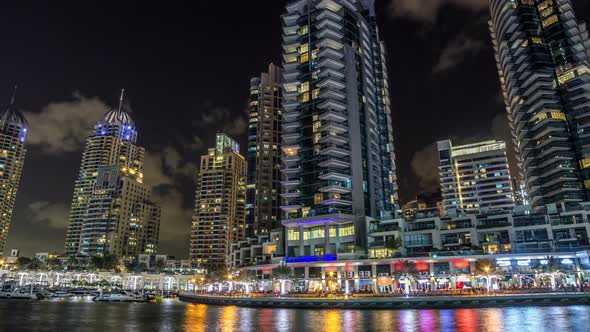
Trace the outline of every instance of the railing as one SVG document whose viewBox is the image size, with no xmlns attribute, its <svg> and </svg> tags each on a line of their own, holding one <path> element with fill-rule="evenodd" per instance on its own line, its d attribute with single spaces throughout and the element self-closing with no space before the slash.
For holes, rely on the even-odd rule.
<svg viewBox="0 0 590 332">
<path fill-rule="evenodd" d="M 487 229 L 491 228 L 508 227 L 512 226 L 512 224 L 508 222 L 498 222 L 496 223 L 492 223 L 480 224 L 475 227 L 478 229 Z"/>
</svg>

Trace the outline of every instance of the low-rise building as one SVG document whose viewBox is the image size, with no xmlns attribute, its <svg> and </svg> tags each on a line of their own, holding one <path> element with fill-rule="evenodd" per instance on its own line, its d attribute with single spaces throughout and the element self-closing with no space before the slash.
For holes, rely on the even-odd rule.
<svg viewBox="0 0 590 332">
<path fill-rule="evenodd" d="M 266 264 L 276 263 L 284 258 L 284 237 L 282 229 L 278 229 L 252 237 L 246 239 L 232 244 L 231 257 L 231 267 L 234 269 L 248 266 Z"/>
</svg>

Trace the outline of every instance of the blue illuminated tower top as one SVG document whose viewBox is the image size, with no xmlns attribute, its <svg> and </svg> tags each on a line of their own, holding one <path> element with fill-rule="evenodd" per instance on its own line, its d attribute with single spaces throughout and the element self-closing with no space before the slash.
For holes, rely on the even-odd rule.
<svg viewBox="0 0 590 332">
<path fill-rule="evenodd" d="M 17 86 L 15 86 L 11 98 L 10 102 L 5 111 L 1 113 L 0 118 L 0 134 L 7 135 L 12 137 L 19 138 L 20 142 L 24 143 L 28 127 L 28 123 L 26 119 L 22 113 L 16 108 L 15 103 L 15 98 L 16 94 Z"/>
<path fill-rule="evenodd" d="M 137 133 L 135 124 L 130 115 L 123 110 L 124 88 L 121 92 L 120 102 L 118 108 L 112 110 L 106 113 L 103 119 L 99 121 L 96 127 L 96 135 L 107 135 L 116 136 L 124 141 L 135 143 L 137 138 Z"/>
</svg>

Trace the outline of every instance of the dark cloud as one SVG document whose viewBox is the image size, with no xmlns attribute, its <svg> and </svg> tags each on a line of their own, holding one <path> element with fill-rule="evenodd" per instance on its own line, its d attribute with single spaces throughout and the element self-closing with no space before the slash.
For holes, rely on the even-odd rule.
<svg viewBox="0 0 590 332">
<path fill-rule="evenodd" d="M 44 224 L 53 228 L 66 230 L 68 224 L 69 210 L 69 206 L 68 206 L 62 202 L 56 203 L 45 201 L 36 201 L 28 205 L 28 210 L 27 212 L 31 220 L 36 223 Z"/>
<path fill-rule="evenodd" d="M 471 56 L 475 56 L 487 46 L 482 40 L 478 40 L 468 36 L 464 33 L 461 33 L 447 43 L 444 47 L 438 60 L 433 69 L 433 73 L 440 73 L 456 66 L 463 62 L 466 57 Z"/>
<path fill-rule="evenodd" d="M 60 153 L 77 151 L 83 146 L 88 134 L 98 121 L 109 109 L 105 102 L 96 97 L 90 98 L 86 98 L 77 93 L 72 101 L 51 102 L 40 112 L 26 112 L 25 116 L 28 120 L 30 126 L 27 141 L 28 144 L 40 146 L 43 151 L 49 153 Z"/>
<path fill-rule="evenodd" d="M 439 188 L 439 176 L 438 172 L 439 160 L 437 144 L 433 143 L 415 152 L 412 158 L 411 163 L 412 170 L 418 181 L 419 189 L 426 191 L 432 191 Z"/>
<path fill-rule="evenodd" d="M 488 7 L 488 0 L 390 0 L 389 9 L 391 17 L 407 17 L 423 21 L 435 21 L 439 12 L 444 6 L 452 5 L 476 11 L 482 11 Z"/>
</svg>

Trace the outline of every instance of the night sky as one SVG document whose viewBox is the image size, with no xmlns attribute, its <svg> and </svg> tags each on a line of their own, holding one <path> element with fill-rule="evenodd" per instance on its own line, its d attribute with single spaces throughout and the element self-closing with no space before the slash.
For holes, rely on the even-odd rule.
<svg viewBox="0 0 590 332">
<path fill-rule="evenodd" d="M 43 251 L 62 251 L 74 181 L 77 175 L 84 141 L 99 118 L 117 103 L 120 88 L 126 88 L 127 103 L 139 132 L 139 144 L 147 149 L 145 169 L 146 183 L 154 186 L 153 198 L 163 206 L 160 242 L 160 252 L 183 258 L 187 255 L 197 162 L 214 140 L 215 132 L 223 130 L 237 138 L 245 150 L 246 106 L 250 78 L 265 70 L 270 62 L 281 63 L 281 20 L 285 0 L 219 1 L 165 2 L 157 5 L 128 1 L 87 3 L 51 1 L 51 5 L 32 1 L 4 1 L 0 6 L 0 74 L 0 101 L 8 101 L 13 83 L 18 83 L 17 105 L 24 110 L 30 124 L 27 155 L 6 249 L 19 248 L 24 256 Z M 418 192 L 437 188 L 437 160 L 434 142 L 450 137 L 458 144 L 477 139 L 510 139 L 487 24 L 487 0 L 377 0 L 380 30 L 387 47 L 401 201 L 412 200 Z M 573 0 L 578 19 L 590 20 L 590 1 Z"/>
</svg>

